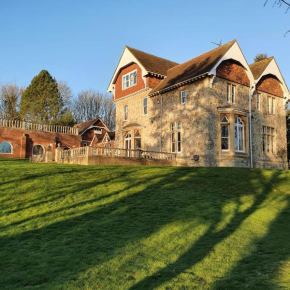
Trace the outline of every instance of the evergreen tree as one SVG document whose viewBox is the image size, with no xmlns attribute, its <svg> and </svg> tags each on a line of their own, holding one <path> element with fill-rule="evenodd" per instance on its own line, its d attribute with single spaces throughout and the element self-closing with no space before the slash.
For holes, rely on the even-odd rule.
<svg viewBox="0 0 290 290">
<path fill-rule="evenodd" d="M 38 75 L 34 77 L 29 86 L 27 87 L 22 96 L 20 106 L 20 112 L 21 118 L 29 121 L 47 123 L 55 122 L 57 119 L 61 111 L 61 106 L 62 102 L 61 97 L 59 94 L 56 80 L 50 75 L 48 71 L 42 70 Z"/>
<path fill-rule="evenodd" d="M 261 54 L 257 54 L 254 59 L 254 62 L 259 62 L 260 61 L 268 58 L 268 54 L 264 53 L 259 53 Z"/>
</svg>

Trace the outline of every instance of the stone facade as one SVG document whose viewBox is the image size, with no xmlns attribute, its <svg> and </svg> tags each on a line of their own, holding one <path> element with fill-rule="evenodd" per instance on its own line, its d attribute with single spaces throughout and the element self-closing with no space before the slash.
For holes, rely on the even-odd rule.
<svg viewBox="0 0 290 290">
<path fill-rule="evenodd" d="M 148 87 L 146 82 L 142 82 L 141 89 L 127 94 L 120 94 L 120 83 L 117 79 L 114 97 L 116 104 L 116 147 L 137 149 L 140 144 L 134 139 L 141 138 L 141 149 L 152 151 L 172 152 L 176 153 L 176 160 L 178 165 L 191 166 L 219 166 L 276 168 L 283 169 L 286 165 L 285 153 L 286 145 L 286 117 L 285 100 L 288 93 L 285 84 L 280 83 L 282 78 L 277 71 L 273 58 L 269 59 L 267 71 L 264 76 L 262 75 L 264 68 L 259 67 L 260 73 L 253 75 L 238 46 L 233 42 L 233 55 L 228 54 L 227 59 L 219 61 L 220 55 L 217 59 L 217 64 L 212 73 L 203 73 L 198 78 L 184 81 L 184 77 L 178 74 L 186 74 L 194 68 L 203 67 L 203 62 L 198 58 L 191 60 L 194 66 L 186 70 L 187 63 L 182 64 L 176 68 L 170 69 L 169 74 L 170 81 L 164 83 L 170 83 L 171 87 L 160 86 L 160 80 L 151 83 L 155 88 Z M 119 77 L 136 67 L 136 63 L 120 69 Z M 144 101 L 147 97 L 147 114 L 144 114 Z M 204 63 L 214 55 L 215 51 L 211 55 L 207 52 Z M 181 92 L 185 93 L 185 103 L 181 98 Z M 127 105 L 128 112 L 126 117 L 123 109 Z M 181 83 L 173 83 L 179 79 Z M 279 76 L 280 80 L 274 75 L 275 73 Z M 270 67 L 274 72 L 269 72 Z"/>
<path fill-rule="evenodd" d="M 181 143 L 181 152 L 177 154 L 177 164 L 188 166 L 223 166 L 250 167 L 249 140 L 249 98 L 250 90 L 249 86 L 237 83 L 215 76 L 213 81 L 209 77 L 178 88 L 154 97 L 149 97 L 150 89 L 116 101 L 116 147 L 124 148 L 124 137 L 129 131 L 132 137 L 131 145 L 134 150 L 134 135 L 136 131 L 140 132 L 142 140 L 142 149 L 146 150 L 171 152 L 171 124 L 180 123 Z M 252 101 L 252 134 L 253 162 L 255 167 L 283 168 L 283 163 L 281 158 L 277 156 L 278 151 L 286 146 L 285 121 L 285 109 L 283 99 L 273 95 L 276 105 L 275 114 L 267 114 L 267 98 L 272 95 L 260 91 L 260 110 L 256 110 L 256 93 Z M 243 121 L 245 133 L 245 148 L 244 153 L 236 153 L 234 149 L 235 145 L 234 141 L 235 130 L 234 123 L 237 116 Z M 222 152 L 221 145 L 220 119 L 224 114 L 228 117 L 230 125 L 230 148 L 228 152 Z M 274 154 L 266 154 L 263 150 L 263 126 L 275 127 L 275 143 Z M 234 105 L 228 105 L 227 100 L 227 87 L 228 83 L 236 85 L 236 99 Z M 142 114 L 142 106 L 144 97 L 148 100 L 147 116 Z M 181 91 L 186 91 L 186 103 L 181 105 L 180 98 Z M 128 119 L 124 122 L 124 105 L 128 105 Z M 198 155 L 198 160 L 194 160 L 193 155 Z"/>
</svg>

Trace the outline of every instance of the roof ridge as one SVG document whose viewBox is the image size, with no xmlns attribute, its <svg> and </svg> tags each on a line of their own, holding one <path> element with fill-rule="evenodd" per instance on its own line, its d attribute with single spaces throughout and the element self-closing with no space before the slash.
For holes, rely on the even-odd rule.
<svg viewBox="0 0 290 290">
<path fill-rule="evenodd" d="M 261 63 L 261 62 L 270 61 L 274 59 L 274 56 L 273 56 L 266 58 L 252 63 L 248 65 L 250 66 Z"/>
<path fill-rule="evenodd" d="M 214 49 L 210 50 L 195 57 L 184 62 L 179 64 L 176 66 L 169 69 L 168 71 L 169 71 L 176 68 L 178 66 L 184 65 L 185 64 L 205 55 L 208 53 L 212 52 L 221 48 L 227 45 L 231 44 L 229 48 L 236 42 L 236 38 L 235 40 L 233 40 L 229 42 Z"/>
<path fill-rule="evenodd" d="M 145 52 L 132 47 L 126 45 L 125 47 L 129 49 L 130 50 L 134 50 L 139 52 L 144 53 L 151 56 L 156 57 L 160 59 L 164 59 L 163 60 L 171 62 L 176 64 L 179 65 L 179 63 L 172 61 L 168 59 L 166 59 L 162 57 L 157 56 L 150 53 Z"/>
</svg>

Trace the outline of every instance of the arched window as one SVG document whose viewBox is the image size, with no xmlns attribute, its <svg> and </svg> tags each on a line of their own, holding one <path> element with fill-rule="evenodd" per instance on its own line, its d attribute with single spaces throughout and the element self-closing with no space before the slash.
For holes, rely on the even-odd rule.
<svg viewBox="0 0 290 290">
<path fill-rule="evenodd" d="M 222 151 L 229 151 L 229 121 L 226 115 L 223 115 L 221 119 L 221 147 Z"/>
<path fill-rule="evenodd" d="M 245 150 L 245 137 L 244 124 L 242 120 L 238 117 L 236 118 L 235 119 L 235 151 L 238 152 L 244 152 Z"/>
<path fill-rule="evenodd" d="M 141 149 L 141 135 L 138 129 L 135 133 L 134 140 L 134 147 L 135 151 L 137 149 Z"/>
<path fill-rule="evenodd" d="M 36 145 L 33 147 L 32 154 L 35 155 L 43 155 L 44 153 L 44 149 L 42 145 Z"/>
<path fill-rule="evenodd" d="M 128 132 L 125 136 L 125 141 L 124 139 L 125 143 L 124 141 L 125 149 L 131 149 L 131 134 L 129 133 Z"/>
<path fill-rule="evenodd" d="M 11 154 L 13 153 L 13 149 L 12 145 L 8 142 L 4 141 L 5 142 L 0 143 L 0 154 Z"/>
</svg>

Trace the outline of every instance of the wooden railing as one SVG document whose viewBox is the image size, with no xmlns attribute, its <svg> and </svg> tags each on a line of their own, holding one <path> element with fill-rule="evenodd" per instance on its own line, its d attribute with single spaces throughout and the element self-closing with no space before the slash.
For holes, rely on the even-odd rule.
<svg viewBox="0 0 290 290">
<path fill-rule="evenodd" d="M 0 118 L 0 127 L 16 128 L 28 130 L 38 131 L 51 132 L 69 134 L 74 135 L 78 135 L 78 129 L 73 127 L 56 125 L 43 124 L 16 120 L 12 120 Z"/>
<path fill-rule="evenodd" d="M 128 149 L 116 148 L 94 147 L 86 146 L 88 147 L 83 147 L 74 149 L 64 150 L 61 151 L 61 159 L 74 157 L 91 156 L 102 156 L 117 157 L 138 158 L 142 158 L 158 160 L 169 160 L 173 161 L 176 159 L 176 155 L 174 153 L 170 153 L 153 151 L 148 151 Z"/>
</svg>

